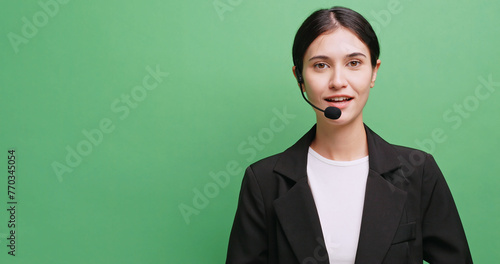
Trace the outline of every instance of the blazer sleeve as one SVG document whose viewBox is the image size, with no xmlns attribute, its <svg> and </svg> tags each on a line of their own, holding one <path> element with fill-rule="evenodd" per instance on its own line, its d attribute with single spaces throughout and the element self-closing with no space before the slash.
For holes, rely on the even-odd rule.
<svg viewBox="0 0 500 264">
<path fill-rule="evenodd" d="M 423 168 L 422 203 L 423 217 L 422 221 L 423 259 L 432 264 L 450 263 L 451 264 L 473 263 L 463 227 L 455 204 L 448 186 L 441 172 L 434 159 L 431 155 L 427 154 L 426 160 Z"/>
<path fill-rule="evenodd" d="M 268 248 L 267 241 L 264 204 L 261 191 L 251 167 L 247 167 L 242 183 L 237 209 L 230 236 L 226 262 L 228 264 L 254 264 L 267 263 Z"/>
</svg>

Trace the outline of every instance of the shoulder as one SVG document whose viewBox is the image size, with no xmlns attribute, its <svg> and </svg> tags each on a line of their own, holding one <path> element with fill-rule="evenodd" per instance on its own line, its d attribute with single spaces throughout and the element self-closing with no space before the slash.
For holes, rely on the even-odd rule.
<svg viewBox="0 0 500 264">
<path fill-rule="evenodd" d="M 294 179 L 300 178 L 306 174 L 307 156 L 310 144 L 314 138 L 316 126 L 313 126 L 310 130 L 291 146 L 282 152 L 262 159 L 250 165 L 247 170 L 253 171 L 261 177 L 267 177 L 271 174 L 277 173 L 275 174 L 285 175 Z"/>
<path fill-rule="evenodd" d="M 370 162 L 370 168 L 379 173 L 388 181 L 403 189 L 412 190 L 423 195 L 429 191 L 425 190 L 432 190 L 437 183 L 445 181 L 442 173 L 432 155 L 424 151 L 413 148 L 389 143 L 383 139 L 374 132 L 367 128 Z"/>
<path fill-rule="evenodd" d="M 276 165 L 280 159 L 284 154 L 284 152 L 280 152 L 282 153 L 275 154 L 271 156 L 267 157 L 255 162 L 247 167 L 245 174 L 247 175 L 250 174 L 254 177 L 260 179 L 270 178 L 271 173 L 272 175 L 276 166 Z"/>
<path fill-rule="evenodd" d="M 398 157 L 405 158 L 409 160 L 411 159 L 414 163 L 419 163 L 418 161 L 424 160 L 430 157 L 432 157 L 432 155 L 428 153 L 421 150 L 409 147 L 399 145 L 391 144 L 389 145 L 395 150 L 398 155 Z"/>
<path fill-rule="evenodd" d="M 398 145 L 394 145 L 390 145 L 395 149 L 398 154 L 398 158 L 401 163 L 401 166 L 410 172 L 414 170 L 421 170 L 422 174 L 428 174 L 437 172 L 441 173 L 437 164 L 432 154 L 428 153 L 424 151 L 413 148 Z"/>
<path fill-rule="evenodd" d="M 427 166 L 437 167 L 436 163 L 432 155 L 421 150 L 413 148 L 389 143 L 382 138 L 377 134 L 367 127 L 369 151 L 370 158 L 375 159 L 376 163 L 390 164 L 395 167 L 400 167 L 404 170 L 413 172 L 419 168 L 422 169 Z"/>
</svg>

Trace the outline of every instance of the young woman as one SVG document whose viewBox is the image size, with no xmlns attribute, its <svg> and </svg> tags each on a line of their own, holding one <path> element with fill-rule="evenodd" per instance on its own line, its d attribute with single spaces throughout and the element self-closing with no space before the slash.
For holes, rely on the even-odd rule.
<svg viewBox="0 0 500 264">
<path fill-rule="evenodd" d="M 280 263 L 287 264 L 302 263 L 422 263 L 423 259 L 431 263 L 472 263 L 467 242 L 455 204 L 443 176 L 431 155 L 417 150 L 389 144 L 363 124 L 363 109 L 375 82 L 380 65 L 378 40 L 371 26 L 361 15 L 347 8 L 335 7 L 316 11 L 306 19 L 296 34 L 293 47 L 293 72 L 302 91 L 306 93 L 316 113 L 316 125 L 296 143 L 284 152 L 259 161 L 247 168 L 243 181 L 237 210 L 229 242 L 227 263 Z M 325 115 L 322 110 L 329 107 L 341 113 L 340 117 L 330 114 Z"/>
</svg>

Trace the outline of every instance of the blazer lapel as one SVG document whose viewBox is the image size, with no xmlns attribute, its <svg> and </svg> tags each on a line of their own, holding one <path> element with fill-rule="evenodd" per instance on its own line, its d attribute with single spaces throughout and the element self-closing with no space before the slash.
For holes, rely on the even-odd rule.
<svg viewBox="0 0 500 264">
<path fill-rule="evenodd" d="M 399 226 L 407 196 L 404 186 L 407 182 L 403 175 L 395 172 L 401 167 L 396 150 L 367 127 L 366 128 L 369 153 L 369 164 L 370 168 L 368 176 L 365 197 L 361 227 L 356 258 L 356 263 L 381 263 L 393 240 L 395 234 Z"/>
<path fill-rule="evenodd" d="M 316 130 L 315 126 L 295 144 L 284 152 L 281 156 L 274 169 L 279 176 L 283 178 L 283 184 L 288 188 L 283 188 L 278 199 L 273 203 L 277 217 L 287 239 L 299 262 L 301 263 L 306 260 L 314 260 L 314 263 L 328 263 L 328 256 L 324 242 L 321 226 L 312 194 L 307 179 L 307 159 L 308 149 L 315 136 Z"/>
<path fill-rule="evenodd" d="M 370 169 L 367 181 L 367 185 L 359 240 L 356 258 L 356 263 L 382 263 L 384 257 L 390 246 L 399 225 L 404 206 L 406 199 L 406 192 L 395 187 L 390 183 L 383 179 L 381 175 Z"/>
<path fill-rule="evenodd" d="M 299 262 L 302 263 L 308 259 L 314 260 L 314 263 L 328 263 L 328 255 L 324 241 L 320 223 L 313 197 L 306 177 L 304 177 L 291 188 L 285 195 L 274 201 L 275 210 L 282 228 Z"/>
<path fill-rule="evenodd" d="M 367 137 L 369 153 L 369 167 L 361 227 L 356 258 L 356 263 L 381 263 L 389 247 L 398 228 L 406 200 L 406 194 L 404 186 L 406 181 L 402 174 L 395 173 L 401 166 L 395 149 L 372 131 L 365 126 Z M 308 261 L 316 263 L 329 263 L 321 227 L 313 197 L 307 179 L 307 159 L 308 149 L 317 131 L 315 126 L 295 144 L 284 152 L 276 164 L 274 170 L 282 180 L 282 185 L 280 189 L 280 197 L 273 202 L 277 217 L 287 239 L 299 262 Z"/>
</svg>

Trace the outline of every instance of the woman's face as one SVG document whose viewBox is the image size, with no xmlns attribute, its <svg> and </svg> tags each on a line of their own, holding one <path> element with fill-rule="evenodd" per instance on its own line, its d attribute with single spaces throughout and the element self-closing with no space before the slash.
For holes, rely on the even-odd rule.
<svg viewBox="0 0 500 264">
<path fill-rule="evenodd" d="M 307 94 L 310 101 L 321 109 L 331 106 L 341 109 L 342 113 L 341 117 L 336 120 L 327 119 L 322 112 L 316 110 L 318 122 L 324 121 L 331 122 L 338 124 L 347 124 L 353 122 L 362 122 L 362 111 L 368 99 L 369 91 L 374 85 L 380 62 L 378 59 L 376 67 L 372 67 L 370 57 L 370 53 L 368 47 L 355 35 L 349 30 L 342 28 L 338 28 L 332 32 L 323 34 L 314 40 L 308 48 L 304 56 L 303 69 L 304 84 L 302 87 Z"/>
</svg>

